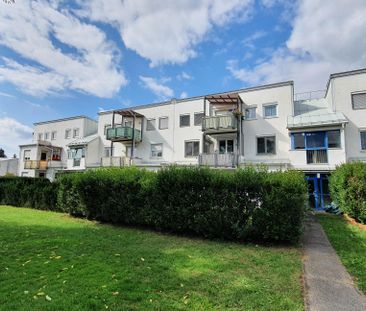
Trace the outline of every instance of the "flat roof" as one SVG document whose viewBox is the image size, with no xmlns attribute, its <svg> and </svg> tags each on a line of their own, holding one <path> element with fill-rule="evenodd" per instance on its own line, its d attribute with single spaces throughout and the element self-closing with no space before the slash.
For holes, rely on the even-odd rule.
<svg viewBox="0 0 366 311">
<path fill-rule="evenodd" d="M 348 71 L 336 73 L 330 74 L 327 84 L 326 88 L 325 97 L 327 96 L 328 91 L 330 83 L 331 80 L 335 78 L 342 77 L 346 76 L 355 75 L 366 73 L 366 68 L 363 68 L 359 69 Z"/>
<path fill-rule="evenodd" d="M 53 123 L 66 121 L 78 119 L 88 119 L 94 122 L 98 122 L 97 121 L 91 118 L 84 115 L 79 115 L 81 116 L 76 116 L 65 118 L 58 119 L 46 121 L 38 122 L 37 122 L 32 125 L 39 125 Z"/>
<path fill-rule="evenodd" d="M 138 106 L 134 106 L 123 109 L 117 108 L 117 109 L 102 111 L 97 114 L 99 115 L 108 114 L 114 112 L 112 111 L 134 110 L 147 108 L 159 106 L 168 105 L 175 101 L 178 103 L 195 100 L 202 99 L 209 97 L 221 95 L 226 95 L 236 93 L 241 93 L 260 90 L 264 89 L 280 87 L 289 85 L 293 85 L 295 83 L 292 81 L 285 81 L 281 82 L 263 85 L 251 87 L 235 90 L 217 93 L 213 93 L 205 95 L 190 97 L 182 99 L 177 99 L 173 98 L 170 100 L 165 101 L 156 103 L 144 104 Z"/>
</svg>

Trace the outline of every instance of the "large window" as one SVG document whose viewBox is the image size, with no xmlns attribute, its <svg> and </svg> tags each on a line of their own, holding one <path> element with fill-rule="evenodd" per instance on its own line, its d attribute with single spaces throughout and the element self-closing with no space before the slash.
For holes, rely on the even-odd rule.
<svg viewBox="0 0 366 311">
<path fill-rule="evenodd" d="M 68 158 L 71 159 L 80 159 L 85 157 L 85 148 L 83 147 L 79 147 L 77 148 L 70 148 L 68 151 Z"/>
<path fill-rule="evenodd" d="M 160 130 L 167 129 L 168 129 L 169 118 L 167 117 L 160 117 L 159 120 L 159 128 Z"/>
<path fill-rule="evenodd" d="M 312 150 L 316 149 L 337 148 L 341 148 L 340 134 L 340 130 L 331 130 L 329 131 L 308 132 L 294 133 L 291 134 L 292 146 L 292 150 L 305 150 L 303 149 Z"/>
<path fill-rule="evenodd" d="M 190 126 L 190 114 L 183 114 L 185 115 L 180 115 L 180 127 L 186 127 Z"/>
<path fill-rule="evenodd" d="M 204 113 L 200 112 L 198 113 L 194 113 L 194 125 L 197 126 L 201 126 L 202 124 L 202 120 L 204 116 Z"/>
<path fill-rule="evenodd" d="M 268 118 L 277 117 L 278 113 L 277 108 L 277 104 L 268 104 L 263 106 L 263 112 L 264 118 Z"/>
<path fill-rule="evenodd" d="M 151 131 L 155 130 L 155 119 L 148 119 L 146 125 L 146 129 L 147 131 Z"/>
<path fill-rule="evenodd" d="M 163 144 L 159 143 L 161 144 L 151 144 L 151 157 L 154 158 L 161 158 L 163 155 Z"/>
<path fill-rule="evenodd" d="M 352 94 L 352 105 L 353 109 L 366 109 L 366 92 L 364 93 Z"/>
<path fill-rule="evenodd" d="M 234 152 L 234 140 L 230 139 L 225 139 L 227 140 L 219 140 L 219 153 L 221 154 L 230 153 Z"/>
<path fill-rule="evenodd" d="M 264 137 L 257 137 L 257 153 L 260 154 L 275 154 L 276 150 L 275 145 L 275 136 L 268 136 Z"/>
<path fill-rule="evenodd" d="M 245 119 L 248 120 L 256 119 L 256 107 L 249 107 L 251 108 L 246 108 L 245 111 Z"/>
<path fill-rule="evenodd" d="M 191 157 L 198 156 L 199 154 L 199 141 L 186 141 L 185 144 L 185 157 Z"/>
<path fill-rule="evenodd" d="M 360 131 L 361 144 L 361 148 L 362 150 L 366 150 L 366 131 Z"/>
</svg>

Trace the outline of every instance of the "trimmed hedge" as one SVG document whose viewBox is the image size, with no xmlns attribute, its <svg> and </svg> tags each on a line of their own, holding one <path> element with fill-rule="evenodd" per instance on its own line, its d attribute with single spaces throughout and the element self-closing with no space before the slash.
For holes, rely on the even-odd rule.
<svg viewBox="0 0 366 311">
<path fill-rule="evenodd" d="M 16 177 L 0 177 L 0 204 L 28 207 L 45 210 L 60 211 L 57 206 L 57 195 L 58 187 L 57 183 L 51 183 L 48 179 L 40 178 Z"/>
<path fill-rule="evenodd" d="M 303 174 L 293 171 L 270 173 L 263 170 L 259 171 L 252 168 L 242 169 L 232 172 L 201 168 L 169 167 L 155 173 L 135 168 L 90 170 L 86 172 L 61 176 L 59 180 L 58 205 L 60 210 L 68 211 L 73 215 L 80 216 L 112 223 L 145 226 L 159 230 L 197 235 L 212 238 L 220 238 L 236 240 L 254 239 L 268 241 L 296 242 L 300 235 L 306 197 L 306 186 Z"/>
<path fill-rule="evenodd" d="M 332 199 L 337 203 L 341 211 L 356 219 L 358 221 L 365 224 L 366 222 L 366 164 L 361 162 L 355 162 L 339 165 L 331 175 L 329 185 Z"/>
</svg>

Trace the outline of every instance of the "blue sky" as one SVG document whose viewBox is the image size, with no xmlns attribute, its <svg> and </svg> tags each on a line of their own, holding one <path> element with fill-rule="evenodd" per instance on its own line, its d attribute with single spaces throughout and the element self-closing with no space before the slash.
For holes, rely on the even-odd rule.
<svg viewBox="0 0 366 311">
<path fill-rule="evenodd" d="M 324 89 L 329 73 L 366 67 L 366 21 L 366 4 L 364 0 L 305 0 L 300 2 L 280 0 L 177 0 L 173 1 L 159 0 L 107 0 L 74 1 L 56 0 L 44 1 L 16 0 L 14 4 L 0 1 L 0 146 L 10 155 L 17 151 L 17 144 L 30 141 L 33 122 L 83 114 L 95 118 L 98 111 L 162 101 L 172 98 L 180 98 L 236 89 L 249 86 L 291 80 L 295 80 L 295 92 Z"/>
</svg>

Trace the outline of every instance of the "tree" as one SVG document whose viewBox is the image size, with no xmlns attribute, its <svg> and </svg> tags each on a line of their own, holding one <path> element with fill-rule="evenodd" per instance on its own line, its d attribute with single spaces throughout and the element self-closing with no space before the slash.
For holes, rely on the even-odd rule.
<svg viewBox="0 0 366 311">
<path fill-rule="evenodd" d="M 0 150 L 0 158 L 6 158 L 7 156 L 6 157 L 5 152 L 1 147 Z"/>
</svg>

